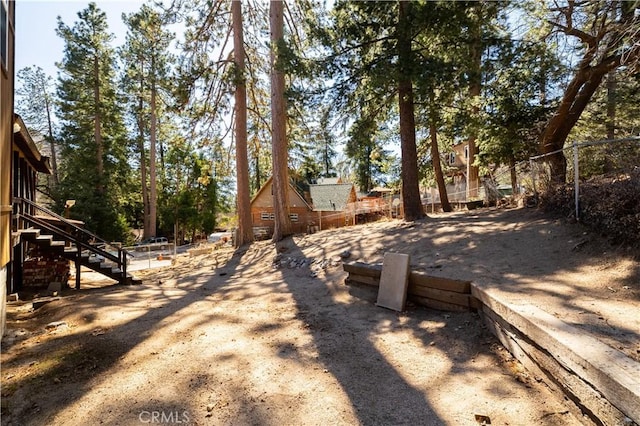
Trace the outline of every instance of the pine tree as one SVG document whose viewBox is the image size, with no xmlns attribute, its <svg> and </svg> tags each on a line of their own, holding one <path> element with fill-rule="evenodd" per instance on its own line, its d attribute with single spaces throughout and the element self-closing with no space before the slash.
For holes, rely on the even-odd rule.
<svg viewBox="0 0 640 426">
<path fill-rule="evenodd" d="M 144 213 L 144 237 L 156 236 L 157 231 L 157 203 L 158 197 L 157 160 L 158 117 L 162 112 L 161 105 L 170 103 L 167 97 L 170 73 L 169 67 L 174 58 L 168 52 L 173 36 L 165 27 L 161 14 L 144 4 L 139 11 L 123 18 L 128 27 L 126 43 L 122 51 L 125 62 L 126 72 L 124 80 L 125 90 L 130 96 L 130 103 L 137 129 L 138 149 L 140 156 L 140 166 Z M 145 141 L 148 135 L 149 158 L 147 159 Z M 149 182 L 147 186 L 147 163 L 148 168 Z"/>
<path fill-rule="evenodd" d="M 253 232 L 250 205 L 250 197 L 249 168 L 247 152 L 247 111 L 245 69 L 245 56 L 242 11 L 241 2 L 235 0 L 232 4 L 232 12 L 234 39 L 234 60 L 237 72 L 235 94 L 235 126 L 236 158 L 238 229 L 236 245 L 240 246 L 253 241 Z"/>
<path fill-rule="evenodd" d="M 283 70 L 281 57 L 284 47 L 284 4 L 282 0 L 273 0 L 270 5 L 271 57 L 271 105 L 273 181 L 274 228 L 272 240 L 276 242 L 291 234 L 291 224 L 289 216 L 289 202 L 288 197 L 289 187 L 288 164 L 288 152 L 286 126 L 285 75 Z"/>
<path fill-rule="evenodd" d="M 416 35 L 425 29 L 425 21 L 421 20 L 423 5 L 403 1 L 393 3 L 340 1 L 334 6 L 332 27 L 327 31 L 320 31 L 320 36 L 333 51 L 332 63 L 328 64 L 327 74 L 336 81 L 334 88 L 334 104 L 350 115 L 354 125 L 375 128 L 372 123 L 399 123 L 398 133 L 401 147 L 401 165 L 403 208 L 406 220 L 415 220 L 424 216 L 418 186 L 418 164 L 416 140 L 414 89 L 420 65 L 420 57 L 417 53 L 414 43 Z M 367 170 L 368 157 L 364 151 L 358 156 L 364 163 L 358 168 L 362 171 Z M 349 134 L 373 138 L 373 134 L 360 134 L 353 131 Z M 361 144 L 351 143 L 352 149 Z"/>
<path fill-rule="evenodd" d="M 250 189 L 257 190 L 270 169 L 266 146 L 270 129 L 268 124 L 268 90 L 265 86 L 267 68 L 266 53 L 256 54 L 259 44 L 264 45 L 264 39 L 256 39 L 254 33 L 260 33 L 268 19 L 262 15 L 262 26 L 255 24 L 262 12 L 259 3 L 250 3 L 245 13 L 239 3 L 218 0 L 213 2 L 197 1 L 181 4 L 181 15 L 186 16 L 185 23 L 187 27 L 179 69 L 179 99 L 183 111 L 189 118 L 194 138 L 199 139 L 209 152 L 218 152 L 227 144 L 231 145 L 228 151 L 232 154 L 233 145 L 226 142 L 233 129 L 227 126 L 231 115 L 235 134 L 238 223 L 239 243 L 252 241 L 252 225 L 250 221 Z M 231 172 L 230 164 L 233 156 L 229 155 L 225 165 L 215 163 L 213 169 L 218 171 L 215 178 L 228 183 L 223 171 Z M 256 184 L 251 188 L 249 152 L 251 156 Z M 243 64 L 239 63 L 241 52 L 250 59 Z M 236 100 L 235 111 L 231 101 L 232 97 Z M 253 30 L 248 33 L 244 31 L 247 26 Z M 244 42 L 235 39 L 241 34 Z M 233 50 L 230 42 L 233 38 L 234 43 Z M 244 97 L 246 107 L 241 106 Z M 244 89 L 246 96 L 241 96 Z"/>
<path fill-rule="evenodd" d="M 483 111 L 480 115 L 483 125 L 478 131 L 480 153 L 478 162 L 483 166 L 508 165 L 511 173 L 511 182 L 514 193 L 518 192 L 518 185 L 515 164 L 537 154 L 537 147 L 540 131 L 550 112 L 550 108 L 541 101 L 540 84 L 540 75 L 544 76 L 545 86 L 556 81 L 560 71 L 559 63 L 545 44 L 529 40 L 517 40 L 507 39 L 493 46 L 491 57 L 486 61 L 491 64 L 486 66 L 483 91 L 485 100 Z"/>
<path fill-rule="evenodd" d="M 16 91 L 17 100 L 16 109 L 30 129 L 44 136 L 49 145 L 52 170 L 52 179 L 49 185 L 49 194 L 57 187 L 58 180 L 57 153 L 58 149 L 56 140 L 54 134 L 53 118 L 52 118 L 55 101 L 54 96 L 54 85 L 53 78 L 47 75 L 41 67 L 28 67 L 18 71 L 17 76 L 21 85 Z"/>
<path fill-rule="evenodd" d="M 122 207 L 122 192 L 126 191 L 130 169 L 126 160 L 128 147 L 115 82 L 114 50 L 111 46 L 113 35 L 109 33 L 105 13 L 98 8 L 95 3 L 90 3 L 88 7 L 78 13 L 78 20 L 71 28 L 58 18 L 57 33 L 65 43 L 63 61 L 57 65 L 60 69 L 58 92 L 59 103 L 58 113 L 61 123 L 60 142 L 62 147 L 58 196 L 58 202 L 63 203 L 65 199 L 76 199 L 76 204 L 72 213 L 86 222 L 88 229 L 108 239 L 123 239 L 126 234 L 127 226 Z"/>
</svg>

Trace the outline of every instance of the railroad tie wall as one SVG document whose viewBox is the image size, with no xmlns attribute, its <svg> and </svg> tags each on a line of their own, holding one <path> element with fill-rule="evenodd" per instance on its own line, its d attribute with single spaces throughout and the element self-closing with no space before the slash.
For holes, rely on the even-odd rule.
<svg viewBox="0 0 640 426">
<path fill-rule="evenodd" d="M 477 309 L 477 300 L 471 295 L 471 282 L 431 276 L 418 271 L 411 271 L 409 277 L 409 283 L 407 296 L 409 300 L 419 305 L 435 309 L 450 311 L 466 311 Z M 347 283 L 357 283 L 375 287 L 379 287 L 382 268 L 381 264 L 370 265 L 358 262 L 344 262 L 343 267 L 348 274 Z"/>
<path fill-rule="evenodd" d="M 599 425 L 640 425 L 640 363 L 628 357 L 622 352 L 603 343 L 537 307 L 526 303 L 518 304 L 508 303 L 473 282 L 431 276 L 418 271 L 411 271 L 409 276 L 408 299 L 419 305 L 443 311 L 476 311 L 505 348 L 531 372 L 546 383 L 552 391 L 561 393 L 573 414 L 586 424 Z M 344 262 L 343 267 L 348 274 L 345 284 L 361 284 L 378 288 L 383 265 L 354 262 Z"/>
</svg>

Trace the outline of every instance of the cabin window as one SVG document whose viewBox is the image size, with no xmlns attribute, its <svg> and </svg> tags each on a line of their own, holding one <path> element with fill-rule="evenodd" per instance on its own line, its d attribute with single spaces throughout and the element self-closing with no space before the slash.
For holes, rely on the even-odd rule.
<svg viewBox="0 0 640 426">
<path fill-rule="evenodd" d="M 8 4 L 7 0 L 1 0 L 0 3 L 0 59 L 3 70 L 8 70 L 8 44 L 9 34 L 8 11 Z"/>
<path fill-rule="evenodd" d="M 450 153 L 449 156 L 449 163 L 450 165 L 454 165 L 455 164 L 456 156 L 455 158 L 455 153 Z"/>
<path fill-rule="evenodd" d="M 464 147 L 464 158 L 467 159 L 469 158 L 469 149 L 468 145 Z"/>
<path fill-rule="evenodd" d="M 261 212 L 261 220 L 274 220 L 275 218 L 275 217 L 274 213 L 265 212 Z"/>
<path fill-rule="evenodd" d="M 296 213 L 291 213 L 289 216 L 291 221 L 294 222 L 298 222 L 299 218 L 298 214 Z"/>
</svg>

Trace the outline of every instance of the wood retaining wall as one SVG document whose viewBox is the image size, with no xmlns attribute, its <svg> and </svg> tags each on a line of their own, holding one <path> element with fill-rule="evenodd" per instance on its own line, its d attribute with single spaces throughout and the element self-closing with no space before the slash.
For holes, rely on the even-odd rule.
<svg viewBox="0 0 640 426">
<path fill-rule="evenodd" d="M 448 311 L 477 311 L 492 332 L 509 352 L 537 377 L 542 378 L 551 389 L 562 393 L 574 414 L 586 424 L 605 425 L 640 425 L 640 364 L 620 351 L 607 345 L 540 309 L 532 305 L 506 303 L 490 292 L 471 282 L 432 276 L 412 270 L 409 277 L 408 299 L 425 307 Z M 379 286 L 382 265 L 372 265 L 356 262 L 344 262 L 343 269 L 349 273 L 346 284 L 362 284 L 375 287 Z"/>
<path fill-rule="evenodd" d="M 430 276 L 421 272 L 412 271 L 409 276 L 408 299 L 420 305 L 435 309 L 450 311 L 469 311 L 478 307 L 473 304 L 475 300 L 471 293 L 471 282 Z M 343 267 L 349 274 L 347 281 L 378 287 L 380 283 L 382 265 L 369 265 L 357 262 L 344 262 Z"/>
</svg>

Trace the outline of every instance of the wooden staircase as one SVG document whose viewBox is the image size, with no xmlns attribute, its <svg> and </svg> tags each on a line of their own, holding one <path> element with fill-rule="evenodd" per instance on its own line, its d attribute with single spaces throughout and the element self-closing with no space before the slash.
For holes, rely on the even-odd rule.
<svg viewBox="0 0 640 426">
<path fill-rule="evenodd" d="M 127 271 L 127 259 L 132 256 L 125 250 L 109 243 L 65 218 L 29 200 L 21 198 L 14 198 L 14 204 L 18 211 L 14 216 L 17 221 L 17 230 L 13 233 L 23 242 L 28 242 L 36 245 L 41 249 L 63 257 L 75 263 L 76 275 L 75 288 L 80 289 L 81 267 L 83 266 L 117 281 L 121 284 L 137 284 L 141 282 Z"/>
</svg>

